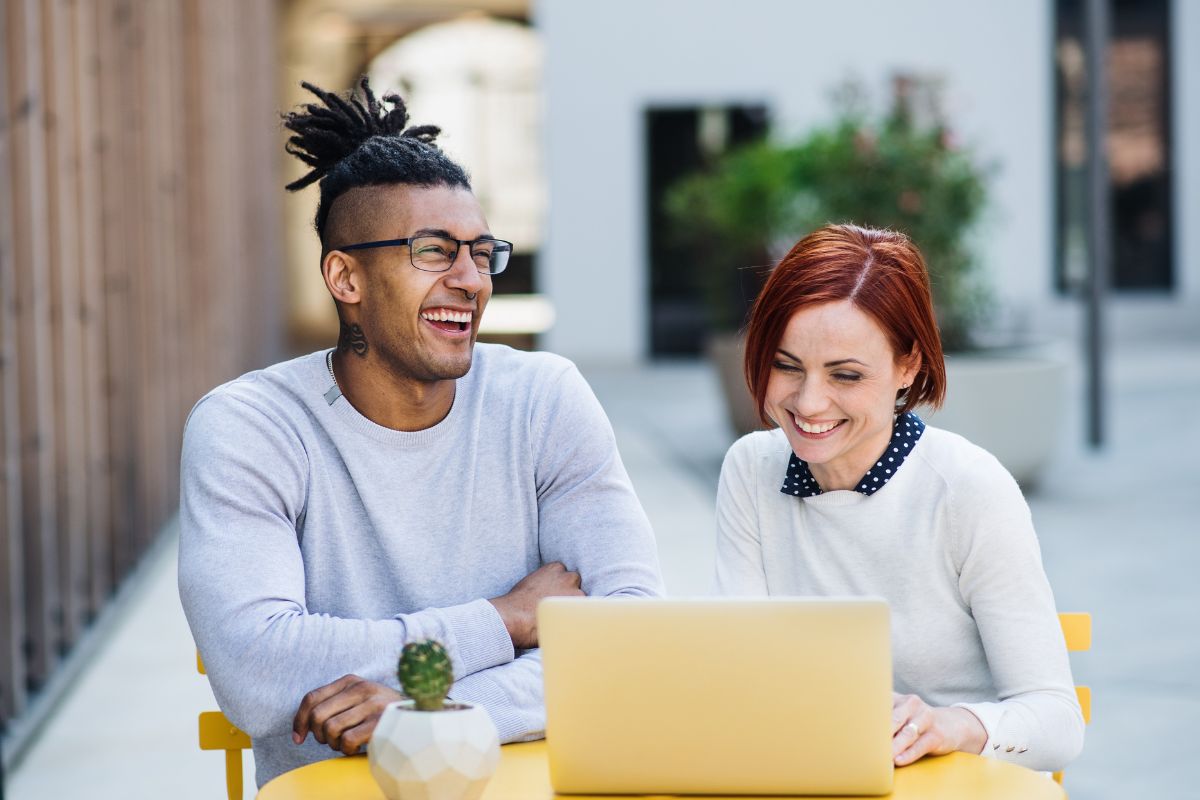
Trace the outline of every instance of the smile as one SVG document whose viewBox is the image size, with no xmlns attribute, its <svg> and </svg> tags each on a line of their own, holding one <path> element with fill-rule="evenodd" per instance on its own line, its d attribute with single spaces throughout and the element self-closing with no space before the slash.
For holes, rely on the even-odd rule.
<svg viewBox="0 0 1200 800">
<path fill-rule="evenodd" d="M 458 333 L 465 332 L 470 329 L 473 318 L 473 311 L 463 311 L 447 308 L 432 308 L 421 312 L 420 317 L 438 330 L 449 333 Z"/>
<path fill-rule="evenodd" d="M 816 423 L 808 423 L 792 415 L 795 428 L 804 435 L 811 437 L 818 437 L 829 433 L 844 424 L 846 420 Z"/>
</svg>

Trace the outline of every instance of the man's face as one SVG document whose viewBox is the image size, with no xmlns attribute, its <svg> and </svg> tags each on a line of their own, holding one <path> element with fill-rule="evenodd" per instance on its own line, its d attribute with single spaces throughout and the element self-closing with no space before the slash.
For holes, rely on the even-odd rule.
<svg viewBox="0 0 1200 800">
<path fill-rule="evenodd" d="M 346 253 L 362 265 L 362 288 L 356 316 L 368 343 L 368 357 L 378 357 L 386 368 L 398 377 L 424 382 L 456 379 L 468 373 L 482 314 L 492 291 L 491 275 L 479 272 L 466 247 L 462 245 L 449 271 L 427 272 L 413 267 L 408 245 Z M 459 187 L 372 186 L 372 218 L 379 220 L 369 239 L 376 240 L 432 235 L 468 241 L 490 234 L 479 203 L 470 191 Z"/>
</svg>

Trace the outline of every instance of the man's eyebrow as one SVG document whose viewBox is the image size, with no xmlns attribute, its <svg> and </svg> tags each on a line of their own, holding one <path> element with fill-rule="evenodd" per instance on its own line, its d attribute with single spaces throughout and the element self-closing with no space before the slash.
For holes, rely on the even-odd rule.
<svg viewBox="0 0 1200 800">
<path fill-rule="evenodd" d="M 410 238 L 414 238 L 422 236 L 430 236 L 453 239 L 454 237 L 447 230 L 443 229 L 422 228 L 411 234 Z"/>
<path fill-rule="evenodd" d="M 409 238 L 414 238 L 424 236 L 431 236 L 455 240 L 457 239 L 448 231 L 444 229 L 438 229 L 422 228 L 413 233 Z M 479 234 L 478 239 L 482 239 L 491 240 L 497 238 L 489 233 Z"/>
</svg>

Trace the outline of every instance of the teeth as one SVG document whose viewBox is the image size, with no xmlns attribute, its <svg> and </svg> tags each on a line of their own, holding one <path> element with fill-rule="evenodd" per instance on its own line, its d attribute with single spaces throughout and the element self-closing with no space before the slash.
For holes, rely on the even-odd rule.
<svg viewBox="0 0 1200 800">
<path fill-rule="evenodd" d="M 812 434 L 821 434 L 833 429 L 839 424 L 835 422 L 816 425 L 811 425 L 798 419 L 794 419 L 797 425 L 802 431 Z"/>
<path fill-rule="evenodd" d="M 472 319 L 472 312 L 459 312 L 446 309 L 434 309 L 421 312 L 420 317 L 429 321 L 433 321 L 465 323 L 470 323 Z"/>
</svg>

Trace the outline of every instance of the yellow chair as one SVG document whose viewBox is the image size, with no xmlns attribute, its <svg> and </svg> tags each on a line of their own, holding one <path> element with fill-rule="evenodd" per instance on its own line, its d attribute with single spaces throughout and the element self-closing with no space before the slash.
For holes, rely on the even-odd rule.
<svg viewBox="0 0 1200 800">
<path fill-rule="evenodd" d="M 221 711 L 200 712 L 199 719 L 199 746 L 201 750 L 223 750 L 225 753 L 227 800 L 243 800 L 243 751 L 251 747 L 250 737 L 231 723 Z M 205 666 L 197 649 L 197 669 L 200 674 L 206 674 Z"/>
<path fill-rule="evenodd" d="M 1090 613 L 1076 612 L 1066 612 L 1058 614 L 1068 652 L 1090 651 L 1092 644 L 1092 621 Z M 1077 696 L 1085 723 L 1090 723 L 1091 713 L 1091 691 L 1089 686 L 1076 686 Z M 1056 782 L 1062 783 L 1063 775 L 1062 771 L 1057 771 L 1053 776 Z"/>
</svg>

